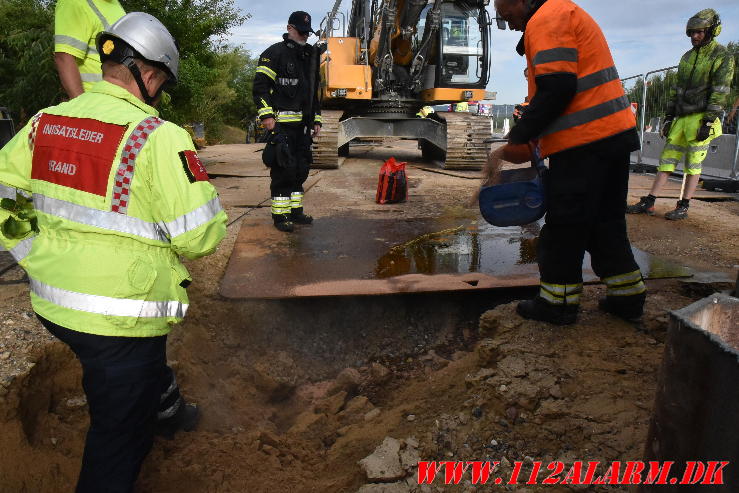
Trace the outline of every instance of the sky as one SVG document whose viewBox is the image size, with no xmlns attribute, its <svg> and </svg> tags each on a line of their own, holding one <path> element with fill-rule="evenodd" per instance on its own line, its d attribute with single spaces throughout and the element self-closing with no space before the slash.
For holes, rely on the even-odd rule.
<svg viewBox="0 0 739 493">
<path fill-rule="evenodd" d="M 690 41 L 685 34 L 686 20 L 701 9 L 710 7 L 719 11 L 724 28 L 717 41 L 723 44 L 733 41 L 739 41 L 739 0 L 712 0 L 706 3 L 683 0 L 581 0 L 576 2 L 590 14 L 602 28 L 611 49 L 619 74 L 624 78 L 677 64 L 682 54 L 691 48 Z M 233 30 L 230 39 L 230 43 L 243 45 L 256 56 L 271 44 L 280 40 L 290 13 L 295 10 L 306 10 L 313 16 L 313 28 L 318 30 L 318 24 L 333 7 L 335 0 L 314 0 L 310 2 L 295 0 L 236 0 L 237 5 L 245 12 L 253 16 L 242 25 Z M 500 31 L 493 24 L 492 33 L 492 75 L 488 90 L 497 92 L 496 104 L 514 104 L 523 101 L 527 91 L 522 73 L 525 63 L 524 58 L 517 55 L 514 49 L 522 34 L 508 30 Z M 342 0 L 340 11 L 346 12 L 351 6 L 351 0 Z M 308 42 L 314 42 L 318 38 L 312 37 Z"/>
</svg>

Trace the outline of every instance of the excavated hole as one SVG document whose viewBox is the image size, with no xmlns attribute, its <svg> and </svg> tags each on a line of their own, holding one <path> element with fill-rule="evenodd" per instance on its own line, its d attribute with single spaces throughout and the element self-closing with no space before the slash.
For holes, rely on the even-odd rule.
<svg viewBox="0 0 739 493">
<path fill-rule="evenodd" d="M 269 430 L 284 439 L 319 396 L 324 396 L 330 383 L 343 369 L 365 367 L 375 361 L 395 371 L 423 371 L 421 356 L 433 349 L 441 358 L 449 358 L 457 351 L 471 351 L 476 341 L 479 315 L 499 304 L 532 295 L 530 288 L 449 293 L 234 302 L 213 301 L 204 313 L 195 313 L 170 336 L 169 358 L 185 395 L 202 406 L 203 418 L 198 432 L 222 437 Z M 88 425 L 87 408 L 81 386 L 81 369 L 72 352 L 59 341 L 47 346 L 28 373 L 15 379 L 2 405 L 6 412 L 3 435 L 4 460 L 0 459 L 3 488 L 12 484 L 11 491 L 59 491 L 73 489 L 84 444 L 84 433 Z M 361 394 L 380 405 L 389 388 L 367 385 L 347 388 L 346 402 Z M 153 465 L 146 465 L 141 475 L 143 484 L 156 483 L 161 472 Z M 329 448 L 338 436 L 333 432 L 317 437 L 317 451 Z M 148 461 L 154 464 L 170 446 L 169 442 L 157 442 Z M 209 491 L 194 484 L 188 491 Z"/>
</svg>

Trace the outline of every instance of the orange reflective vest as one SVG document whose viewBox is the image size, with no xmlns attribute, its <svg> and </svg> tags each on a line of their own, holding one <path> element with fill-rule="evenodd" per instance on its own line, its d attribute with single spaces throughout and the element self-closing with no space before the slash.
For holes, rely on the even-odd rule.
<svg viewBox="0 0 739 493">
<path fill-rule="evenodd" d="M 531 100 L 536 92 L 536 78 L 550 74 L 575 74 L 577 78 L 577 93 L 564 112 L 541 133 L 540 140 L 542 155 L 546 156 L 568 149 L 598 141 L 634 128 L 636 123 L 605 38 L 599 26 L 584 10 L 570 0 L 547 0 L 528 22 L 524 37 L 525 49 L 529 71 L 529 95 Z"/>
</svg>

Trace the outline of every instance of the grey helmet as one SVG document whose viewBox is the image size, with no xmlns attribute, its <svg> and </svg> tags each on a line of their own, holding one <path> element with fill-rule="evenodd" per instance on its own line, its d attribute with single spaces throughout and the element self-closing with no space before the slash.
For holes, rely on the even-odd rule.
<svg viewBox="0 0 739 493">
<path fill-rule="evenodd" d="M 116 39 L 123 41 L 126 45 L 135 51 L 134 57 L 139 57 L 158 66 L 168 72 L 172 82 L 176 82 L 178 76 L 179 62 L 179 54 L 176 42 L 164 25 L 156 18 L 146 13 L 140 12 L 131 12 L 122 17 L 106 30 L 99 33 L 96 39 L 97 50 L 101 58 L 101 62 L 111 59 L 128 66 L 121 58 L 126 58 L 125 47 L 116 46 Z"/>
</svg>

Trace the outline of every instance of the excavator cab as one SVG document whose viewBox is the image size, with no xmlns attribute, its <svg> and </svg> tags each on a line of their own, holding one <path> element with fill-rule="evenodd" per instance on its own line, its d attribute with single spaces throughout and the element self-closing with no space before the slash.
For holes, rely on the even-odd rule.
<svg viewBox="0 0 739 493">
<path fill-rule="evenodd" d="M 434 73 L 434 88 L 459 87 L 469 89 L 484 89 L 488 81 L 489 59 L 488 47 L 489 31 L 487 27 L 487 16 L 485 10 L 473 5 L 452 3 L 444 3 L 441 7 L 441 25 L 434 55 L 430 63 Z M 423 33 L 427 11 L 420 16 L 422 20 L 419 24 L 419 36 Z M 436 98 L 433 92 L 427 95 L 430 98 Z M 444 98 L 443 93 L 439 93 L 438 98 Z M 425 11 L 431 9 L 430 4 Z"/>
<path fill-rule="evenodd" d="M 392 137 L 418 140 L 425 159 L 436 161 L 448 168 L 479 168 L 487 159 L 487 144 L 483 141 L 491 135 L 489 119 L 467 114 L 437 114 L 428 118 L 418 118 L 417 114 L 423 106 L 494 99 L 494 95 L 486 91 L 490 72 L 490 28 L 492 21 L 488 10 L 489 0 L 353 0 L 343 29 L 335 29 L 341 0 L 336 0 L 334 7 L 321 24 L 320 43 L 322 47 L 320 93 L 322 104 L 323 130 L 314 148 L 314 165 L 318 167 L 337 167 L 348 153 L 350 141 L 363 138 Z"/>
</svg>

